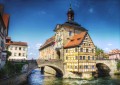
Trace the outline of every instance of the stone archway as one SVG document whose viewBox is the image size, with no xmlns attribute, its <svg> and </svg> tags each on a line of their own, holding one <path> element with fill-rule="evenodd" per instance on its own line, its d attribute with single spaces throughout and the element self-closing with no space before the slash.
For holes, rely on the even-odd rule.
<svg viewBox="0 0 120 85">
<path fill-rule="evenodd" d="M 103 63 L 97 63 L 96 65 L 97 69 L 97 73 L 98 77 L 103 77 L 110 76 L 110 73 L 111 69 L 109 68 L 110 67 Z"/>
<path fill-rule="evenodd" d="M 54 65 L 50 65 L 44 64 L 43 65 L 39 65 L 39 68 L 44 68 L 46 66 L 50 67 L 56 71 L 56 77 L 63 77 L 64 73 L 60 68 Z"/>
<path fill-rule="evenodd" d="M 60 50 L 57 50 L 57 54 L 59 60 L 60 58 Z"/>
</svg>

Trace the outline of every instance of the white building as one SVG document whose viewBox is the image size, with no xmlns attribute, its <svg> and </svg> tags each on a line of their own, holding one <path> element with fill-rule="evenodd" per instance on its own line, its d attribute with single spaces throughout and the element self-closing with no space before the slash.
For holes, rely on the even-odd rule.
<svg viewBox="0 0 120 85">
<path fill-rule="evenodd" d="M 27 58 L 28 46 L 26 42 L 19 42 L 11 41 L 10 37 L 7 37 L 6 41 L 7 40 L 6 42 L 8 43 L 6 43 L 8 51 L 12 52 L 11 53 L 11 56 L 7 59 L 10 60 L 14 60 L 12 61 L 16 60 L 20 60 L 19 61 L 23 60 L 27 60 Z"/>
<path fill-rule="evenodd" d="M 109 59 L 113 60 L 117 59 L 120 60 L 120 50 L 116 49 L 115 49 L 110 52 L 109 53 Z"/>
</svg>

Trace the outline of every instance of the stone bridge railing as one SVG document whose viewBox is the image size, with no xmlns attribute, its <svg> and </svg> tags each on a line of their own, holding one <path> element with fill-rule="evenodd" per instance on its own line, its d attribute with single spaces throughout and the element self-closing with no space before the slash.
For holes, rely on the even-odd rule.
<svg viewBox="0 0 120 85">
<path fill-rule="evenodd" d="M 38 59 L 37 61 L 38 67 L 43 65 L 54 66 L 55 65 L 61 68 L 63 68 L 63 61 L 62 60 L 58 60 L 54 59 L 48 60 Z"/>
</svg>

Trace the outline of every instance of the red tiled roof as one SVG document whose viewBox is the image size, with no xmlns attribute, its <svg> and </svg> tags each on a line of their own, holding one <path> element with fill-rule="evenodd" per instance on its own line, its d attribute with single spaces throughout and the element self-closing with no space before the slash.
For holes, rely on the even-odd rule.
<svg viewBox="0 0 120 85">
<path fill-rule="evenodd" d="M 52 38 L 47 39 L 45 43 L 41 46 L 40 45 L 40 49 L 42 49 L 48 46 L 53 43 L 54 43 L 55 40 L 55 36 L 50 37 Z"/>
<path fill-rule="evenodd" d="M 109 54 L 113 54 L 120 53 L 120 50 L 116 49 L 115 49 L 110 52 L 109 53 Z"/>
<path fill-rule="evenodd" d="M 27 42 L 19 42 L 11 41 L 10 43 L 6 43 L 6 45 L 18 45 L 23 46 L 27 46 Z"/>
<path fill-rule="evenodd" d="M 3 19 L 6 29 L 8 28 L 9 20 L 9 14 L 3 14 L 2 18 L 3 16 Z"/>
<path fill-rule="evenodd" d="M 64 47 L 65 48 L 73 47 L 77 46 L 81 44 L 84 38 L 87 33 L 88 32 L 82 32 L 79 34 L 77 34 L 73 36 L 70 40 Z"/>
</svg>

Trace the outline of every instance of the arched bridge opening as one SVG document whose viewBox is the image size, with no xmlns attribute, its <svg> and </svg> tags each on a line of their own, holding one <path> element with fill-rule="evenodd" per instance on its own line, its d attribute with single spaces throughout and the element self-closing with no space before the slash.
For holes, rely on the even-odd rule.
<svg viewBox="0 0 120 85">
<path fill-rule="evenodd" d="M 107 64 L 101 63 L 96 63 L 97 71 L 97 76 L 99 77 L 103 77 L 110 76 L 110 71 L 111 71 L 109 67 L 110 66 L 105 65 Z"/>
<path fill-rule="evenodd" d="M 43 65 L 39 65 L 39 68 L 41 68 L 41 73 L 44 74 L 44 67 L 47 66 L 55 70 L 56 72 L 56 77 L 63 77 L 64 73 L 61 68 L 58 67 L 54 65 L 50 65 L 44 64 Z"/>
<path fill-rule="evenodd" d="M 59 77 L 63 77 L 64 73 L 64 70 L 63 61 L 58 59 L 58 60 L 53 59 L 55 60 L 52 59 L 50 60 L 39 59 L 38 58 L 37 63 L 39 68 L 41 68 L 41 66 L 44 70 L 43 66 L 44 67 L 47 66 L 55 70 L 56 72 L 56 76 Z M 51 71 L 50 69 L 49 73 Z"/>
</svg>

